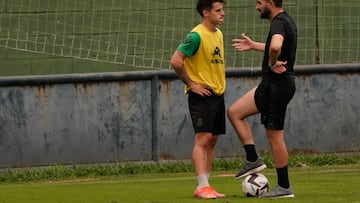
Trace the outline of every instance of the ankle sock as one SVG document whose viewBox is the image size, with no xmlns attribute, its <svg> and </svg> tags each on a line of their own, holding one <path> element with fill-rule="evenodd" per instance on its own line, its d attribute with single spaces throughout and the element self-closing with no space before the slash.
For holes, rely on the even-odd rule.
<svg viewBox="0 0 360 203">
<path fill-rule="evenodd" d="M 278 168 L 276 169 L 278 180 L 278 185 L 282 187 L 283 188 L 288 189 L 290 186 L 288 175 L 288 166 L 284 166 L 286 167 Z"/>
<path fill-rule="evenodd" d="M 247 161 L 254 162 L 258 159 L 258 157 L 255 147 L 255 145 L 244 145 L 244 148 L 246 153 L 246 157 Z"/>
<path fill-rule="evenodd" d="M 201 174 L 197 176 L 197 180 L 198 184 L 197 188 L 201 188 L 204 187 L 209 186 L 209 184 L 207 174 Z"/>
</svg>

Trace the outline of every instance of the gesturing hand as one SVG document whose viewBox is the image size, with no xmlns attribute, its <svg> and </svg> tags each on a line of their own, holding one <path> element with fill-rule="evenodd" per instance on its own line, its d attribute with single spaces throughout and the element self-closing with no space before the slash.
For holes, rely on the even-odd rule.
<svg viewBox="0 0 360 203">
<path fill-rule="evenodd" d="M 242 34 L 242 39 L 233 39 L 232 42 L 233 42 L 232 47 L 236 48 L 235 49 L 235 50 L 240 51 L 244 51 L 251 50 L 253 45 L 253 41 L 247 36 L 243 33 Z"/>
</svg>

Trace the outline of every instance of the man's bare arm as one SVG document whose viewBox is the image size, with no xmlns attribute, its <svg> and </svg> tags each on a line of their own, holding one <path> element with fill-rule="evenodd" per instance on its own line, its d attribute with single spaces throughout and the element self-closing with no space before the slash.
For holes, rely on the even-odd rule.
<svg viewBox="0 0 360 203">
<path fill-rule="evenodd" d="M 184 60 L 186 56 L 181 52 L 177 50 L 176 50 L 171 59 L 170 63 L 175 72 L 177 76 L 182 82 L 188 86 L 191 91 L 202 96 L 208 96 L 212 95 L 212 92 L 208 89 L 207 88 L 192 81 L 191 79 L 186 72 L 186 70 L 184 67 Z"/>
<path fill-rule="evenodd" d="M 181 52 L 177 50 L 176 50 L 170 62 L 170 63 L 174 70 L 178 78 L 185 84 L 190 87 L 193 82 L 190 78 L 186 72 L 184 67 L 184 63 L 185 55 Z"/>
<path fill-rule="evenodd" d="M 276 34 L 272 36 L 272 37 L 269 49 L 269 59 L 268 63 L 271 70 L 276 73 L 280 74 L 286 71 L 286 67 L 285 66 L 287 63 L 287 61 L 279 61 L 278 58 L 280 56 L 282 47 L 283 45 L 284 38 L 283 36 L 279 34 Z"/>
</svg>

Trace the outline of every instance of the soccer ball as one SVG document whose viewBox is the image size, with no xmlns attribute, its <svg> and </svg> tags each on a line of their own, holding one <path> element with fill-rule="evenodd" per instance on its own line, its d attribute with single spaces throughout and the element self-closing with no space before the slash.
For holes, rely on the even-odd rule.
<svg viewBox="0 0 360 203">
<path fill-rule="evenodd" d="M 255 197 L 267 192 L 268 192 L 269 188 L 269 185 L 268 180 L 264 175 L 260 173 L 255 173 L 257 174 L 252 174 L 245 177 L 242 183 L 242 190 L 245 196 L 250 197 Z"/>
</svg>

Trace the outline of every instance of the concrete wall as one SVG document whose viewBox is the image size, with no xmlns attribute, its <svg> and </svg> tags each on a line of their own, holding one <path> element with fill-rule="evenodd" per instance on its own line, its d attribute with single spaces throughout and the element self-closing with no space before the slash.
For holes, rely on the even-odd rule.
<svg viewBox="0 0 360 203">
<path fill-rule="evenodd" d="M 182 83 L 177 80 L 173 71 L 162 71 L 102 73 L 34 76 L 0 77 L 0 167 L 38 166 L 51 164 L 94 163 L 141 160 L 178 159 L 190 159 L 193 140 L 193 132 L 187 106 L 187 96 L 183 94 Z M 360 110 L 359 106 L 360 64 L 321 66 L 297 66 L 297 92 L 289 107 L 286 119 L 285 137 L 290 151 L 336 152 L 351 151 L 360 151 Z M 226 105 L 228 106 L 244 93 L 259 83 L 259 69 L 255 68 L 244 69 L 227 68 L 227 78 Z M 220 138 L 216 152 L 217 157 L 232 157 L 244 155 L 242 147 L 231 126 L 228 121 L 226 134 Z M 248 119 L 253 131 L 258 150 L 268 151 L 269 147 L 266 140 L 263 127 L 259 121 L 259 115 Z"/>
</svg>

